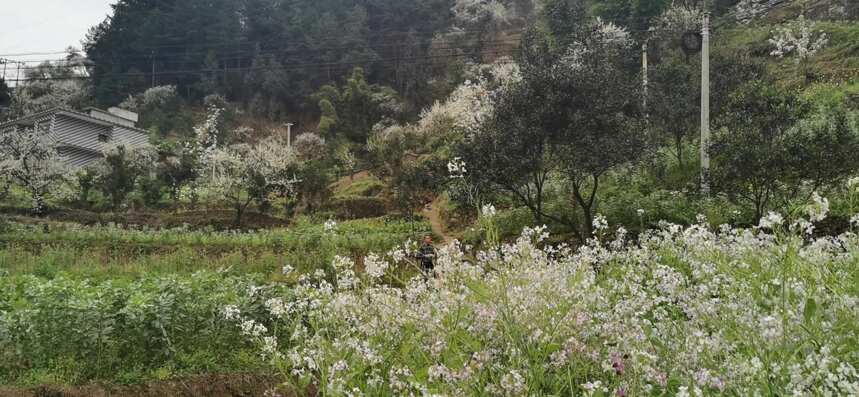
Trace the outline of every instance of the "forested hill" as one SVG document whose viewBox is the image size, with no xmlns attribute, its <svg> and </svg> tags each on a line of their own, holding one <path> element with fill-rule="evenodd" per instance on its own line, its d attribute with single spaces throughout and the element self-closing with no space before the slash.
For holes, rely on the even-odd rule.
<svg viewBox="0 0 859 397">
<path fill-rule="evenodd" d="M 649 42 L 651 61 L 659 64 L 661 51 L 678 43 L 651 38 L 654 25 L 672 16 L 687 32 L 700 29 L 700 12 L 705 5 L 713 16 L 713 53 L 743 53 L 770 63 L 776 73 L 790 82 L 798 75 L 793 60 L 771 56 L 773 29 L 803 14 L 829 35 L 828 45 L 806 66 L 811 80 L 849 84 L 841 93 L 858 91 L 850 85 L 859 69 L 859 36 L 856 22 L 859 2 L 851 0 L 743 0 L 614 0 L 265 0 L 117 0 L 111 16 L 90 30 L 79 53 L 70 54 L 67 60 L 28 69 L 27 78 L 5 118 L 14 117 L 58 105 L 75 108 L 114 106 L 153 87 L 172 87 L 184 106 L 198 109 L 206 96 L 220 95 L 255 120 L 268 122 L 303 121 L 302 129 L 314 130 L 319 119 L 337 120 L 339 110 L 319 101 L 349 94 L 324 88 L 331 85 L 396 107 L 397 117 L 414 121 L 419 113 L 436 101 L 445 99 L 454 89 L 469 78 L 467 65 L 486 64 L 515 55 L 523 33 L 547 20 L 576 20 L 575 16 L 542 17 L 565 10 L 565 3 L 581 2 L 589 14 L 628 30 L 638 42 Z M 162 134 L 175 125 L 161 123 Z M 345 98 L 328 101 L 341 106 Z M 687 10 L 684 15 L 672 14 L 672 10 Z M 143 127 L 150 128 L 153 124 L 144 120 Z"/>
<path fill-rule="evenodd" d="M 392 87 L 404 97 L 420 103 L 430 89 L 431 77 L 456 59 L 472 59 L 509 54 L 513 41 L 498 32 L 515 30 L 522 27 L 521 21 L 534 11 L 530 0 L 516 0 L 498 9 L 486 9 L 478 3 L 458 5 L 449 0 L 404 1 L 400 0 L 292 0 L 120 0 L 114 7 L 115 15 L 92 29 L 83 48 L 94 65 L 93 78 L 96 99 L 100 105 L 113 105 L 129 94 L 141 91 L 153 84 L 178 86 L 180 94 L 188 98 L 199 98 L 215 92 L 226 94 L 229 99 L 265 107 L 264 113 L 278 113 L 273 108 L 303 105 L 305 97 L 323 84 L 336 80 L 355 67 L 363 67 L 371 81 Z"/>
</svg>

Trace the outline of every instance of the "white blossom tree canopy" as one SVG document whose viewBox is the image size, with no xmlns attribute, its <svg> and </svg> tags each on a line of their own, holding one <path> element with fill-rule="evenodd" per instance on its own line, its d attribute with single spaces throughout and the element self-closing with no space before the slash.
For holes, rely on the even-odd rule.
<svg viewBox="0 0 859 397">
<path fill-rule="evenodd" d="M 814 55 L 827 45 L 828 39 L 826 33 L 815 31 L 815 22 L 806 20 L 804 16 L 800 16 L 798 19 L 778 28 L 774 32 L 774 37 L 768 40 L 775 48 L 770 54 L 780 58 L 787 57 L 792 55 L 797 63 L 801 63 Z"/>
<path fill-rule="evenodd" d="M 23 188 L 30 194 L 33 201 L 32 208 L 34 213 L 41 215 L 44 211 L 46 198 L 64 179 L 70 173 L 63 158 L 58 151 L 56 142 L 48 131 L 37 125 L 33 127 L 15 127 L 0 131 L 0 178 L 6 179 L 10 182 Z"/>
</svg>

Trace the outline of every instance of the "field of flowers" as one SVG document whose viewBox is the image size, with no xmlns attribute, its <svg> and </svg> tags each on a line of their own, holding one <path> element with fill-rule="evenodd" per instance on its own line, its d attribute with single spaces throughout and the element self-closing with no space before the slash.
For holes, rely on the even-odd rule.
<svg viewBox="0 0 859 397">
<path fill-rule="evenodd" d="M 179 271 L 163 268 L 126 277 L 92 276 L 73 270 L 40 275 L 13 266 L 0 272 L 0 385 L 77 384 L 94 381 L 133 382 L 197 374 L 236 373 L 280 374 L 284 384 L 270 395 L 305 395 L 309 389 L 325 396 L 535 396 L 542 395 L 633 396 L 788 395 L 829 396 L 859 395 L 859 217 L 854 217 L 852 231 L 832 237 L 814 237 L 814 223 L 822 221 L 829 207 L 817 196 L 802 216 L 767 215 L 755 229 L 713 228 L 703 218 L 690 228 L 666 223 L 633 239 L 598 216 L 594 224 L 597 236 L 578 248 L 550 244 L 545 228 L 527 228 L 517 240 L 505 244 L 492 237 L 481 250 L 455 243 L 440 248 L 435 277 L 417 276 L 408 256 L 414 244 L 394 245 L 410 236 L 412 226 L 395 224 L 384 237 L 387 245 L 367 243 L 346 244 L 365 223 L 309 226 L 330 242 L 331 261 L 313 268 L 300 268 L 279 262 L 277 279 L 263 272 L 207 268 Z M 269 250 L 288 240 L 280 231 L 231 236 L 199 232 L 84 229 L 43 231 L 15 225 L 5 236 L 15 236 L 17 248 L 0 250 L 0 259 L 28 251 L 26 241 L 39 235 L 62 249 L 90 249 L 146 243 L 157 245 L 229 244 Z M 348 247 L 368 249 L 360 258 Z"/>
<path fill-rule="evenodd" d="M 859 242 L 859 217 L 854 218 L 853 231 L 835 237 L 811 238 L 812 221 L 819 221 L 826 212 L 825 205 L 812 205 L 806 218 L 787 219 L 771 213 L 755 229 L 710 228 L 705 222 L 686 228 L 668 223 L 629 242 L 622 229 L 610 235 L 603 219 L 595 221 L 600 237 L 577 249 L 541 244 L 548 237 L 543 228 L 527 229 L 515 243 L 498 245 L 471 257 L 456 243 L 441 250 L 437 278 L 413 278 L 405 288 L 390 288 L 388 270 L 402 259 L 402 249 L 364 259 L 365 271 L 357 275 L 349 258 L 334 258 L 335 273 L 300 277 L 300 284 L 265 302 L 266 315 L 262 317 L 236 306 L 225 307 L 223 315 L 257 346 L 260 356 L 282 372 L 285 390 L 304 390 L 311 385 L 327 396 L 535 396 L 540 395 L 653 396 L 843 396 L 859 394 Z"/>
</svg>

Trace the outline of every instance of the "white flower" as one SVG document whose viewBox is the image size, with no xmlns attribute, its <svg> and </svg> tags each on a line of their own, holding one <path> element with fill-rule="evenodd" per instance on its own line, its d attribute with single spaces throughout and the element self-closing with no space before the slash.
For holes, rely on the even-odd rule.
<svg viewBox="0 0 859 397">
<path fill-rule="evenodd" d="M 784 223 L 784 218 L 780 214 L 773 212 L 769 212 L 767 216 L 760 219 L 759 226 L 760 228 L 771 229 Z"/>
<path fill-rule="evenodd" d="M 271 314 L 278 318 L 282 318 L 286 314 L 287 310 L 285 303 L 281 299 L 275 298 L 271 298 L 265 302 L 265 305 Z"/>
<path fill-rule="evenodd" d="M 263 356 L 269 356 L 267 357 L 275 356 L 277 353 L 278 343 L 276 338 L 272 336 L 267 336 L 263 338 L 262 352 Z"/>
<path fill-rule="evenodd" d="M 481 215 L 485 218 L 492 218 L 496 216 L 497 212 L 495 207 L 491 204 L 487 204 L 482 207 L 481 211 Z"/>
<path fill-rule="evenodd" d="M 813 202 L 806 207 L 806 212 L 812 222 L 819 222 L 825 219 L 829 211 L 829 201 L 825 198 L 819 196 L 817 192 L 813 192 L 812 199 Z"/>
<path fill-rule="evenodd" d="M 819 51 L 829 42 L 826 34 L 814 32 L 814 22 L 809 22 L 805 20 L 804 16 L 800 16 L 797 20 L 775 30 L 774 35 L 769 41 L 775 48 L 770 55 L 781 58 L 791 54 L 795 54 L 796 62 L 798 63 L 813 56 Z"/>
<path fill-rule="evenodd" d="M 460 157 L 456 157 L 447 164 L 448 170 L 451 178 L 459 179 L 463 178 L 467 172 L 466 164 Z"/>
<path fill-rule="evenodd" d="M 267 332 L 267 328 L 261 324 L 258 323 L 253 320 L 246 320 L 241 323 L 241 327 L 242 333 L 248 336 L 256 337 L 260 337 Z"/>
<path fill-rule="evenodd" d="M 603 385 L 601 381 L 597 380 L 598 381 L 588 382 L 581 385 L 581 386 L 585 391 L 585 396 L 592 396 L 598 391 L 607 392 L 608 388 Z"/>
<path fill-rule="evenodd" d="M 645 214 L 645 210 L 643 209 L 638 209 L 636 212 L 639 217 L 643 217 Z"/>
<path fill-rule="evenodd" d="M 294 269 L 292 266 L 288 265 L 284 265 L 282 268 L 282 273 L 283 275 L 287 275 L 291 274 L 294 270 Z"/>
<path fill-rule="evenodd" d="M 324 229 L 326 233 L 331 233 L 336 231 L 337 226 L 337 222 L 332 219 L 328 219 L 324 224 Z"/>
<path fill-rule="evenodd" d="M 230 305 L 223 308 L 222 313 L 225 319 L 230 320 L 234 320 L 238 319 L 241 313 L 237 306 L 231 305 Z"/>
<path fill-rule="evenodd" d="M 333 364 L 332 365 L 329 372 L 333 373 L 342 372 L 348 369 L 348 365 L 345 360 L 340 360 Z"/>
<path fill-rule="evenodd" d="M 859 214 L 855 214 L 850 220 L 851 225 L 854 227 L 859 228 Z"/>
<path fill-rule="evenodd" d="M 852 177 L 854 178 L 850 178 L 847 182 L 847 186 L 848 190 L 852 190 L 857 189 L 855 190 L 859 191 L 859 177 Z"/>
<path fill-rule="evenodd" d="M 607 219 L 606 217 L 600 214 L 597 214 L 594 218 L 592 224 L 594 231 L 597 232 L 604 230 L 608 228 L 608 224 Z"/>
<path fill-rule="evenodd" d="M 512 370 L 507 374 L 502 377 L 500 384 L 503 390 L 507 391 L 507 395 L 511 395 L 516 396 L 522 395 L 526 388 L 524 377 L 516 370 Z"/>
<path fill-rule="evenodd" d="M 385 273 L 389 265 L 384 259 L 375 254 L 371 254 L 366 257 L 364 262 L 365 266 L 365 270 L 368 275 L 372 278 L 378 278 L 382 277 Z"/>
</svg>

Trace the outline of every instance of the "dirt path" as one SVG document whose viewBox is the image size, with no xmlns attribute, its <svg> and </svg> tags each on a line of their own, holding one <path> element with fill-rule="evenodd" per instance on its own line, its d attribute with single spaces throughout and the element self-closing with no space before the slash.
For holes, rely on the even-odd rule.
<svg viewBox="0 0 859 397">
<path fill-rule="evenodd" d="M 425 208 L 421 213 L 430 222 L 433 233 L 442 237 L 443 243 L 448 244 L 454 239 L 447 234 L 440 214 L 441 204 L 441 198 L 439 197 L 434 200 L 430 205 L 429 208 Z"/>
</svg>

